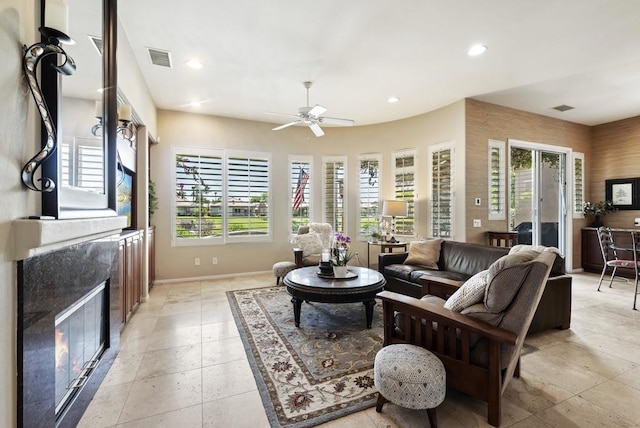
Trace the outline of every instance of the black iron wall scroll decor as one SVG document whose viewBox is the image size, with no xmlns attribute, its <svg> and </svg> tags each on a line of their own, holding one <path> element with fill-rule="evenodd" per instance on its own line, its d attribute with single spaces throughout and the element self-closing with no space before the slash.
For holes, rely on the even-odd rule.
<svg viewBox="0 0 640 428">
<path fill-rule="evenodd" d="M 36 76 L 36 70 L 40 60 L 51 55 L 61 55 L 62 65 L 51 64 L 53 68 L 62 75 L 72 75 L 76 69 L 75 61 L 62 49 L 61 44 L 73 44 L 74 42 L 67 34 L 54 28 L 44 26 L 38 29 L 42 35 L 46 38 L 46 42 L 36 43 L 29 47 L 24 46 L 23 69 L 47 134 L 46 142 L 38 153 L 25 164 L 22 170 L 22 181 L 26 187 L 34 191 L 47 192 L 53 191 L 56 185 L 55 181 L 48 177 L 40 177 L 41 187 L 37 186 L 34 180 L 35 171 L 55 152 L 57 143 L 56 129 Z"/>
</svg>

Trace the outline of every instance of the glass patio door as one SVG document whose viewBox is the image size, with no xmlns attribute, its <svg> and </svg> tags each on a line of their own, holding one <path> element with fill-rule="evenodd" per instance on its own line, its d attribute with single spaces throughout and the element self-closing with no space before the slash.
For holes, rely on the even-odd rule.
<svg viewBox="0 0 640 428">
<path fill-rule="evenodd" d="M 518 243 L 523 244 L 540 245 L 556 247 L 565 255 L 566 232 L 566 155 L 563 153 L 541 150 L 524 146 L 511 145 L 510 153 L 510 228 L 518 232 Z"/>
</svg>

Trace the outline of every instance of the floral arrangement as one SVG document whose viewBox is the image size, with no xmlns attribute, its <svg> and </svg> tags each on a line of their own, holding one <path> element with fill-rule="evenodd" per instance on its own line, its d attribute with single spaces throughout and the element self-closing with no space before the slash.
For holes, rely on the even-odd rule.
<svg viewBox="0 0 640 428">
<path fill-rule="evenodd" d="M 617 208 L 613 206 L 612 201 L 601 201 L 596 203 L 586 202 L 583 207 L 583 213 L 586 215 L 603 216 L 609 213 L 617 211 Z"/>
<path fill-rule="evenodd" d="M 354 257 L 354 253 L 349 251 L 351 241 L 350 237 L 346 235 L 341 233 L 337 233 L 334 237 L 333 244 L 333 257 L 330 263 L 334 266 L 346 266 L 349 261 Z"/>
</svg>

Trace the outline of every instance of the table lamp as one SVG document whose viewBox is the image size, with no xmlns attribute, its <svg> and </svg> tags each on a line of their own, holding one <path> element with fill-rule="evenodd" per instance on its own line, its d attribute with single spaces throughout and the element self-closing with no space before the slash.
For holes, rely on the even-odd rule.
<svg viewBox="0 0 640 428">
<path fill-rule="evenodd" d="M 391 237 L 388 242 L 393 243 L 398 242 L 395 238 L 395 225 L 396 217 L 406 217 L 408 214 L 408 205 L 407 201 L 399 200 L 384 200 L 383 205 L 382 216 L 389 216 L 392 218 L 391 231 Z"/>
</svg>

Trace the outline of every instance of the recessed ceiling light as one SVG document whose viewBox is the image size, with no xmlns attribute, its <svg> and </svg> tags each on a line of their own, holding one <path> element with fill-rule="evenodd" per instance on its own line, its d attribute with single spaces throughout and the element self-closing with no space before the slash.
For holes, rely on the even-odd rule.
<svg viewBox="0 0 640 428">
<path fill-rule="evenodd" d="M 399 101 L 399 98 L 398 97 L 392 96 L 393 97 L 389 97 L 387 100 L 388 103 L 395 103 Z"/>
<path fill-rule="evenodd" d="M 477 56 L 482 54 L 487 50 L 487 46 L 482 44 L 476 44 L 471 47 L 467 52 L 469 56 Z"/>
<path fill-rule="evenodd" d="M 193 107 L 199 107 L 201 106 L 201 102 L 197 101 L 194 101 L 189 104 L 189 105 Z"/>
<path fill-rule="evenodd" d="M 192 60 L 188 60 L 186 63 L 187 66 L 193 69 L 202 69 L 204 66 L 202 62 L 200 60 L 196 59 L 190 59 Z"/>
</svg>

